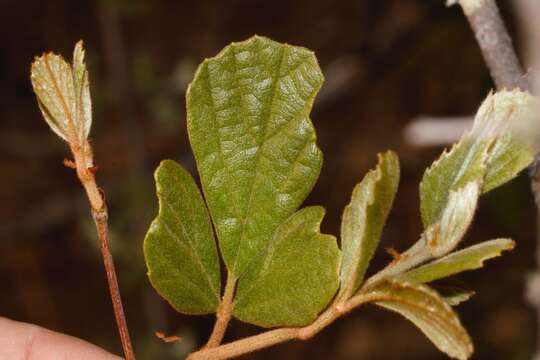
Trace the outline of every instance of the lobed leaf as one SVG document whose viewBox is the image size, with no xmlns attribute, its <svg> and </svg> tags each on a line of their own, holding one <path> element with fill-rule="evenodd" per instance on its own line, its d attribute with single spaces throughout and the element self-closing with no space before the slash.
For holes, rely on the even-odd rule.
<svg viewBox="0 0 540 360">
<path fill-rule="evenodd" d="M 322 155 L 316 144 L 316 136 L 309 115 L 315 96 L 322 84 L 323 77 L 314 54 L 306 49 L 279 43 L 263 37 L 255 36 L 246 41 L 229 45 L 215 57 L 205 60 L 198 69 L 187 93 L 187 117 L 189 138 L 194 152 L 204 192 L 217 234 L 222 255 L 228 269 L 235 277 L 239 277 L 253 258 L 264 250 L 277 227 L 297 210 L 311 190 L 318 177 L 322 162 Z"/>
<path fill-rule="evenodd" d="M 401 276 L 408 281 L 420 283 L 426 283 L 453 275 L 465 271 L 473 270 L 483 267 L 485 261 L 492 258 L 500 256 L 503 251 L 513 249 L 515 245 L 514 241 L 507 239 L 494 239 L 496 240 L 487 241 L 464 249 L 453 253 L 447 256 L 412 270 Z"/>
<path fill-rule="evenodd" d="M 342 218 L 341 231 L 342 256 L 341 269 L 341 293 L 348 297 L 358 289 L 362 282 L 370 261 L 379 243 L 382 231 L 393 202 L 399 182 L 399 161 L 397 155 L 390 151 L 379 155 L 377 168 L 369 172 L 359 184 L 355 186 L 351 198 L 351 202 L 345 207 Z"/>
<path fill-rule="evenodd" d="M 386 279 L 372 286 L 369 291 L 369 296 L 378 299 L 374 302 L 380 306 L 399 313 L 412 322 L 431 340 L 438 349 L 455 359 L 466 360 L 473 354 L 473 345 L 466 331 L 463 327 L 457 315 L 439 294 L 427 286 L 396 279 Z"/>
<path fill-rule="evenodd" d="M 245 274 L 240 278 L 235 301 L 234 316 L 243 321 L 265 327 L 288 326 L 298 326 L 310 324 L 328 304 L 336 293 L 339 283 L 339 268 L 340 252 L 334 236 L 321 234 L 319 228 L 325 212 L 322 207 L 307 207 L 297 212 L 287 219 L 276 231 L 263 255 L 258 257 L 249 267 Z"/>
<path fill-rule="evenodd" d="M 167 300 L 177 311 L 187 314 L 205 314 L 215 312 L 220 300 L 220 272 L 218 255 L 209 215 L 197 186 L 190 174 L 179 164 L 171 160 L 164 160 L 156 170 L 155 176 L 159 206 L 159 214 L 150 227 L 144 241 L 144 253 L 150 281 L 159 294 Z"/>
</svg>

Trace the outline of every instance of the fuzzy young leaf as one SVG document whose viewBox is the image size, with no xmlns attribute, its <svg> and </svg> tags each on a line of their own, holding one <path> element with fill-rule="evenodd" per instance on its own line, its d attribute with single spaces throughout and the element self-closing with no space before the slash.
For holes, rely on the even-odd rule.
<svg viewBox="0 0 540 360">
<path fill-rule="evenodd" d="M 530 146 L 513 136 L 507 134 L 501 137 L 494 145 L 492 151 L 491 160 L 487 168 L 482 191 L 484 193 L 490 191 L 514 178 L 520 171 L 528 167 L 534 160 L 536 151 L 533 146 Z"/>
<path fill-rule="evenodd" d="M 159 214 L 150 227 L 144 241 L 144 254 L 148 269 L 148 276 L 153 286 L 177 311 L 188 314 L 203 314 L 215 312 L 220 300 L 220 273 L 218 256 L 209 216 L 198 188 L 190 174 L 173 160 L 164 160 L 154 173 L 159 201 Z"/>
<path fill-rule="evenodd" d="M 83 44 L 81 40 L 75 45 L 73 64 L 72 68 L 61 56 L 51 53 L 46 54 L 36 58 L 31 67 L 31 79 L 34 91 L 37 96 L 39 107 L 46 121 L 54 132 L 63 139 L 68 142 L 82 146 L 88 136 L 92 120 L 91 109 L 91 102 L 87 70 L 84 61 L 84 53 Z"/>
<path fill-rule="evenodd" d="M 229 45 L 215 57 L 203 61 L 187 91 L 187 117 L 189 138 L 195 155 L 205 195 L 217 233 L 221 251 L 228 270 L 236 277 L 240 276 L 254 257 L 265 249 L 275 230 L 281 223 L 297 210 L 311 190 L 318 177 L 322 162 L 322 155 L 316 144 L 316 137 L 309 115 L 315 96 L 322 84 L 323 77 L 314 54 L 306 49 L 278 43 L 263 37 L 256 36 L 246 41 Z"/>
<path fill-rule="evenodd" d="M 342 218 L 341 231 L 342 253 L 341 276 L 341 292 L 346 298 L 356 291 L 362 282 L 367 268 L 380 240 L 381 233 L 392 205 L 397 190 L 399 179 L 399 159 L 393 152 L 387 152 L 379 155 L 377 168 L 369 172 L 359 184 L 354 188 L 350 203 L 345 207 Z"/>
<path fill-rule="evenodd" d="M 425 173 L 422 181 L 420 185 L 421 207 L 421 214 L 424 225 L 427 229 L 430 225 L 436 224 L 440 219 L 448 203 L 450 195 L 452 191 L 456 192 L 467 183 L 475 182 L 481 184 L 483 180 L 490 142 L 486 141 L 475 143 L 466 138 L 455 144 L 449 152 L 444 152 L 441 156 Z"/>
<path fill-rule="evenodd" d="M 401 276 L 406 280 L 421 283 L 426 283 L 453 275 L 465 271 L 473 270 L 483 267 L 484 262 L 489 259 L 500 256 L 502 251 L 514 249 L 515 243 L 509 239 L 496 239 L 472 246 L 456 252 L 435 261 L 412 270 Z"/>
<path fill-rule="evenodd" d="M 472 355 L 473 345 L 466 331 L 461 324 L 457 315 L 452 309 L 449 304 L 432 289 L 424 285 L 407 282 L 397 279 L 387 279 L 378 283 L 369 289 L 369 296 L 376 298 L 376 304 L 390 310 L 397 312 L 415 324 L 439 349 L 455 359 L 466 360 Z"/>
<path fill-rule="evenodd" d="M 517 90 L 509 91 L 504 90 L 493 94 L 489 95 L 478 110 L 472 130 L 463 136 L 461 140 L 448 152 L 444 152 L 441 156 L 426 172 L 420 186 L 421 208 L 422 220 L 426 228 L 434 224 L 439 220 L 448 200 L 451 191 L 456 190 L 471 181 L 476 181 L 482 184 L 482 191 L 486 192 L 510 180 L 531 163 L 535 154 L 534 141 L 525 129 L 532 129 L 533 138 L 537 132 L 536 119 L 530 114 L 535 104 L 534 98 L 528 93 Z"/>
<path fill-rule="evenodd" d="M 527 92 L 516 90 L 510 91 L 502 91 L 488 96 L 480 108 L 470 135 L 480 139 L 497 138 L 490 150 L 490 154 L 487 165 L 485 178 L 482 192 L 486 192 L 507 182 L 512 179 L 522 170 L 531 164 L 538 149 L 539 133 L 537 110 L 539 105 L 537 99 Z"/>
<path fill-rule="evenodd" d="M 419 240 L 414 245 L 401 255 L 401 259 L 376 275 L 374 279 L 369 279 L 372 282 L 383 277 L 401 274 L 420 264 L 436 257 L 444 256 L 455 248 L 461 240 L 470 225 L 476 209 L 479 195 L 479 185 L 477 181 L 472 181 L 464 186 L 450 192 L 448 201 L 439 221 L 426 229 Z"/>
<path fill-rule="evenodd" d="M 334 236 L 321 234 L 319 227 L 324 215 L 324 209 L 320 207 L 307 207 L 297 212 L 287 219 L 275 232 L 263 256 L 259 256 L 249 267 L 239 282 L 235 303 L 234 316 L 243 321 L 265 327 L 286 326 L 299 326 L 311 323 L 328 304 L 337 290 L 339 282 L 339 268 L 340 252 Z"/>
<path fill-rule="evenodd" d="M 79 120 L 77 121 L 81 122 L 82 126 L 78 127 L 78 134 L 81 139 L 86 139 L 90 131 L 92 120 L 92 109 L 88 73 L 85 62 L 85 53 L 82 40 L 75 45 L 73 57 L 73 67 L 74 87 L 76 94 L 76 104 L 77 108 L 76 112 L 76 116 Z"/>
<path fill-rule="evenodd" d="M 450 191 L 448 202 L 441 216 L 440 222 L 428 229 L 427 234 L 428 249 L 433 257 L 439 257 L 445 255 L 454 249 L 464 236 L 472 221 L 477 205 L 480 190 L 478 182 L 472 181 L 457 190 Z"/>
</svg>

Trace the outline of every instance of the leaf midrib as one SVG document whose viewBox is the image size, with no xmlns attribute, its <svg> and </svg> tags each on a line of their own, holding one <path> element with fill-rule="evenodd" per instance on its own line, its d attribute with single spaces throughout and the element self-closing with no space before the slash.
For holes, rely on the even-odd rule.
<svg viewBox="0 0 540 360">
<path fill-rule="evenodd" d="M 77 138 L 75 128 L 73 117 L 67 106 L 66 100 L 64 98 L 57 83 L 57 80 L 50 66 L 48 58 L 49 55 L 45 55 L 43 59 L 44 59 L 45 67 L 48 73 L 52 83 L 55 92 L 57 97 L 60 101 L 63 110 L 66 117 L 68 128 L 70 132 L 70 137 L 69 141 L 74 143 L 76 138 Z M 61 59 L 57 59 L 58 61 L 62 61 Z M 71 79 L 73 82 L 73 75 Z M 65 64 L 69 67 L 71 66 Z M 70 74 L 72 75 L 72 70 Z M 75 86 L 74 84 L 71 85 Z"/>
<path fill-rule="evenodd" d="M 235 274 L 238 263 L 238 259 L 242 244 L 245 240 L 246 228 L 246 223 L 249 216 L 253 201 L 254 195 L 254 187 L 260 174 L 259 167 L 262 152 L 261 150 L 266 142 L 266 135 L 271 112 L 273 108 L 276 97 L 279 79 L 282 78 L 280 74 L 282 69 L 285 57 L 285 52 L 290 49 L 287 45 L 279 48 L 281 52 L 277 74 L 274 78 L 270 104 L 264 117 L 262 143 L 257 148 L 253 179 L 250 186 L 248 203 L 245 212 L 241 218 L 241 224 L 242 228 L 238 242 L 237 250 L 234 256 L 233 267 L 232 272 Z M 236 59 L 234 55 L 234 45 L 233 47 L 233 56 L 236 63 Z M 235 73 L 235 83 L 236 81 L 236 71 Z"/>
<path fill-rule="evenodd" d="M 437 310 L 433 311 L 432 308 L 424 303 L 421 304 L 395 295 L 387 294 L 381 294 L 378 296 L 374 295 L 372 301 L 376 303 L 381 302 L 392 302 L 397 303 L 417 309 L 421 310 L 421 312 L 426 318 L 437 319 L 442 319 L 444 324 L 448 324 L 448 327 L 456 333 L 459 334 L 459 338 L 465 343 L 469 343 L 468 339 L 462 328 L 459 324 L 457 318 L 449 306 L 443 300 L 436 297 L 428 292 L 418 289 L 412 288 L 413 290 L 428 296 L 427 297 L 432 301 L 438 301 L 443 311 Z M 407 287 L 400 286 L 399 289 L 407 289 Z M 452 314 L 450 317 L 448 313 Z"/>
</svg>

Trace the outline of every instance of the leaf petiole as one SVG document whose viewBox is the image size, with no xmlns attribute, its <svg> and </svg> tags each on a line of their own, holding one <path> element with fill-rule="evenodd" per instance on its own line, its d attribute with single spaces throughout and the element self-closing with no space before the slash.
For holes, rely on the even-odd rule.
<svg viewBox="0 0 540 360">
<path fill-rule="evenodd" d="M 243 355 L 258 350 L 292 340 L 306 340 L 311 338 L 340 317 L 360 306 L 364 304 L 378 300 L 377 295 L 360 292 L 359 294 L 344 302 L 336 300 L 327 310 L 320 314 L 316 320 L 309 325 L 302 327 L 297 327 L 279 328 L 267 331 L 260 334 L 245 338 L 212 348 L 206 347 L 189 355 L 187 360 L 215 360 L 226 359 Z"/>
<path fill-rule="evenodd" d="M 237 282 L 237 279 L 229 273 L 222 299 L 216 313 L 216 321 L 212 333 L 203 349 L 214 348 L 220 344 L 225 334 L 229 322 L 232 316 L 233 304 L 235 290 Z"/>
</svg>

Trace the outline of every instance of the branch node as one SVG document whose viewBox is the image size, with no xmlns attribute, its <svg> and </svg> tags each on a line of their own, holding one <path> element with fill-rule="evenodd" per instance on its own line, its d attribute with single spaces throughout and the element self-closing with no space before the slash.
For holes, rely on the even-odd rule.
<svg viewBox="0 0 540 360">
<path fill-rule="evenodd" d="M 69 159 L 65 158 L 64 160 L 63 158 L 63 165 L 68 168 L 75 170 L 77 169 L 75 162 Z"/>
</svg>

